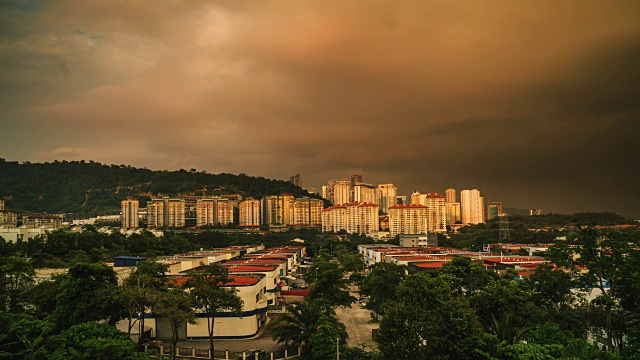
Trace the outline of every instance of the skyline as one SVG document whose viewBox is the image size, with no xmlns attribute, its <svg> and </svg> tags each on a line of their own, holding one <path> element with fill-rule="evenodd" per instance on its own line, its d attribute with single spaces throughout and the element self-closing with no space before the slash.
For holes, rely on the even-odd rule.
<svg viewBox="0 0 640 360">
<path fill-rule="evenodd" d="M 415 191 L 444 193 L 444 189 L 480 189 L 486 199 L 498 200 L 498 187 L 506 207 L 565 213 L 606 210 L 640 218 L 640 191 L 636 190 L 640 152 L 635 139 L 640 129 L 640 67 L 640 2 L 607 3 L 582 1 L 501 3 L 497 2 L 386 2 L 298 4 L 287 2 L 192 2 L 143 6 L 135 3 L 13 1 L 0 4 L 0 131 L 0 156 L 10 161 L 92 160 L 107 164 L 123 164 L 158 170 L 196 169 L 214 173 L 245 174 L 285 180 L 299 172 L 303 186 L 319 190 L 325 182 L 362 174 L 366 183 L 394 183 L 403 196 Z"/>
</svg>

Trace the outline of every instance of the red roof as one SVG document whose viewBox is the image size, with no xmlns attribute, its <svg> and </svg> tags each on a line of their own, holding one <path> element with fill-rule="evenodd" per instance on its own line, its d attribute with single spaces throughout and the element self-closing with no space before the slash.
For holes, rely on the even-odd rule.
<svg viewBox="0 0 640 360">
<path fill-rule="evenodd" d="M 270 272 L 275 270 L 277 268 L 274 266 L 260 266 L 254 265 L 226 266 L 223 264 L 222 266 L 228 267 L 230 273 L 239 272 Z"/>
<path fill-rule="evenodd" d="M 428 193 L 427 196 L 427 198 L 445 198 L 445 196 L 443 196 L 437 193 Z"/>
<path fill-rule="evenodd" d="M 225 287 L 244 286 L 249 285 L 253 285 L 257 284 L 260 280 L 260 278 L 252 276 L 228 276 L 231 281 L 223 285 Z M 172 277 L 167 280 L 172 285 L 182 287 L 191 277 Z"/>
<path fill-rule="evenodd" d="M 426 209 L 427 207 L 427 206 L 419 204 L 400 204 L 398 205 L 394 205 L 389 208 L 390 209 L 405 209 L 418 208 L 422 208 Z"/>
<path fill-rule="evenodd" d="M 414 264 L 416 267 L 421 268 L 442 268 L 442 266 L 447 262 L 441 261 L 435 261 L 433 262 L 423 262 Z"/>
<path fill-rule="evenodd" d="M 287 296 L 285 295 L 294 296 L 305 296 L 305 297 L 309 295 L 309 290 L 283 290 L 280 292 L 281 296 Z"/>
</svg>

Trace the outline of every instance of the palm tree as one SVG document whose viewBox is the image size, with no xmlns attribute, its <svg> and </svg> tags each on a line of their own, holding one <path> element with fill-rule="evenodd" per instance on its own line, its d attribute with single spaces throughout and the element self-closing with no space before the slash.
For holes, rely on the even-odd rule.
<svg viewBox="0 0 640 360">
<path fill-rule="evenodd" d="M 320 324 L 320 320 L 323 316 L 342 330 L 345 326 L 340 324 L 335 316 L 335 312 L 329 308 L 323 307 L 320 301 L 307 301 L 302 303 L 291 305 L 287 307 L 287 313 L 281 316 L 277 321 L 277 326 L 274 330 L 273 335 L 273 340 L 287 345 L 300 346 L 304 346 L 303 351 L 303 358 L 309 359 L 312 353 L 309 344 L 310 337 L 317 329 Z"/>
</svg>

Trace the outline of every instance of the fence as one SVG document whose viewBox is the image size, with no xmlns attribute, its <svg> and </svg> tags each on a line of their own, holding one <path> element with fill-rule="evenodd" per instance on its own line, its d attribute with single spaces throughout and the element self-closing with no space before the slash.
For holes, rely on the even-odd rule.
<svg viewBox="0 0 640 360">
<path fill-rule="evenodd" d="M 249 351 L 241 352 L 236 352 L 224 350 L 214 350 L 214 358 L 210 356 L 210 349 L 189 348 L 183 347 L 176 347 L 176 358 L 187 359 L 231 360 L 273 360 L 288 359 L 296 357 L 300 355 L 301 351 L 301 347 L 284 347 L 274 352 L 265 352 L 263 351 L 250 353 Z M 145 352 L 152 358 L 161 358 L 159 357 L 167 358 L 171 353 L 171 347 L 160 345 L 158 349 L 149 348 L 145 346 Z"/>
</svg>

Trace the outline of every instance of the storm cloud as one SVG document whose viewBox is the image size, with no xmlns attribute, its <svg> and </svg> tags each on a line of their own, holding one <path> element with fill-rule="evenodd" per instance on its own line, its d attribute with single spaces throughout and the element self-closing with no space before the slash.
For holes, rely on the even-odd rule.
<svg viewBox="0 0 640 360">
<path fill-rule="evenodd" d="M 283 179 L 300 172 L 304 186 L 318 188 L 329 179 L 347 178 L 352 173 L 363 174 L 365 182 L 397 184 L 402 195 L 413 191 L 442 192 L 447 188 L 479 188 L 486 197 L 496 201 L 500 192 L 507 207 L 542 208 L 544 212 L 615 211 L 628 216 L 640 216 L 638 135 L 640 131 L 640 2 L 632 1 L 499 2 L 495 1 L 351 1 L 294 2 L 288 1 L 173 2 L 60 0 L 56 1 L 6 1 L 0 7 L 0 157 L 24 162 L 81 159 L 159 169 L 191 169 L 245 174 Z"/>
</svg>

